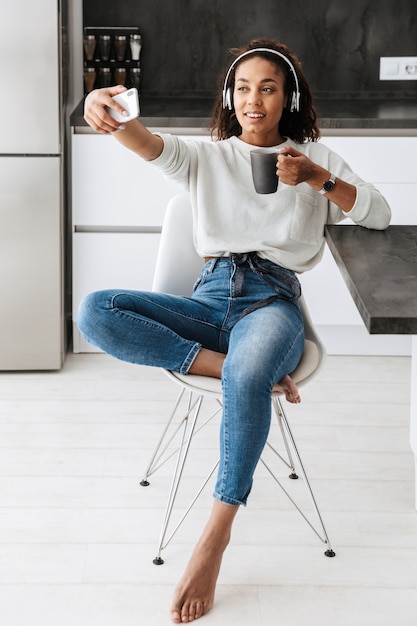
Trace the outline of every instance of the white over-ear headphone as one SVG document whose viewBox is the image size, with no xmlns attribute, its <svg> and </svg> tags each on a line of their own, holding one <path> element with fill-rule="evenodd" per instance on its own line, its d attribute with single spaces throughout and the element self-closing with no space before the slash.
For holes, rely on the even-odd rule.
<svg viewBox="0 0 417 626">
<path fill-rule="evenodd" d="M 289 110 L 292 112 L 299 111 L 300 94 L 298 77 L 297 76 L 294 66 L 287 56 L 276 50 L 271 48 L 255 48 L 245 52 L 235 59 L 231 65 L 226 75 L 223 90 L 223 109 L 233 110 L 233 91 L 232 87 L 228 85 L 231 74 L 237 63 L 241 61 L 244 57 L 261 52 L 265 52 L 277 55 L 286 62 L 290 69 L 294 79 L 295 89 L 289 97 Z"/>
</svg>

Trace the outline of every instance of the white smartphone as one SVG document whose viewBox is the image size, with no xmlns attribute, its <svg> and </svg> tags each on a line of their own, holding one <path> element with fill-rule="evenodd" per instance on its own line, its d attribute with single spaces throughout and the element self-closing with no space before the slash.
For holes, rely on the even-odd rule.
<svg viewBox="0 0 417 626">
<path fill-rule="evenodd" d="M 121 122 L 125 122 L 129 121 L 138 117 L 140 112 L 138 92 L 136 88 L 131 88 L 126 91 L 119 94 L 115 95 L 112 99 L 119 103 L 127 111 L 128 115 L 126 117 L 113 109 L 106 107 L 107 111 L 116 121 Z"/>
</svg>

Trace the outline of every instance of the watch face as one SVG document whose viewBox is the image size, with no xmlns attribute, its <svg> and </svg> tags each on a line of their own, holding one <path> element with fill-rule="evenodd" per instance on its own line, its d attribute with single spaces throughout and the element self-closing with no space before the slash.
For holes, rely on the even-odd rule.
<svg viewBox="0 0 417 626">
<path fill-rule="evenodd" d="M 335 186 L 335 182 L 331 181 L 333 180 L 327 180 L 323 185 L 323 190 L 324 188 L 325 192 L 329 192 L 333 190 Z"/>
</svg>

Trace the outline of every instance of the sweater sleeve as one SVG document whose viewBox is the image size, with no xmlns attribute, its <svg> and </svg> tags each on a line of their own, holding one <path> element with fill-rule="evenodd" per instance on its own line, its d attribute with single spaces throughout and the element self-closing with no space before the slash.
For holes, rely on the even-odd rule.
<svg viewBox="0 0 417 626">
<path fill-rule="evenodd" d="M 349 212 L 344 212 L 333 203 L 329 202 L 329 223 L 336 223 L 346 218 L 350 219 L 356 224 L 370 229 L 383 230 L 388 227 L 391 219 L 391 210 L 386 200 L 380 192 L 370 183 L 366 182 L 353 172 L 349 165 L 337 154 L 330 150 L 328 160 L 328 168 L 337 177 L 355 186 L 356 190 L 356 197 L 355 202 L 352 208 Z"/>
<path fill-rule="evenodd" d="M 391 211 L 387 202 L 380 192 L 371 185 L 357 184 L 356 189 L 357 194 L 355 203 L 350 212 L 343 214 L 357 224 L 371 229 L 382 230 L 386 229 L 389 225 L 391 218 Z"/>
<path fill-rule="evenodd" d="M 189 189 L 190 173 L 193 160 L 192 156 L 191 143 L 173 135 L 160 133 L 156 133 L 163 139 L 164 145 L 161 155 L 156 159 L 152 163 L 159 168 L 164 175 L 175 180 L 186 188 Z"/>
</svg>

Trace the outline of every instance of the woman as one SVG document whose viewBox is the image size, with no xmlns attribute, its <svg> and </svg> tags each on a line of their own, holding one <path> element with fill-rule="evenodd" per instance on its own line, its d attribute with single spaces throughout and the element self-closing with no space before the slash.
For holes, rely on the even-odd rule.
<svg viewBox="0 0 417 626">
<path fill-rule="evenodd" d="M 211 608 L 223 553 L 230 539 L 232 524 L 240 505 L 245 505 L 251 489 L 253 474 L 267 438 L 270 422 L 270 393 L 277 383 L 289 402 L 299 402 L 298 390 L 289 376 L 301 358 L 304 340 L 302 320 L 298 303 L 300 288 L 296 274 L 310 269 L 320 260 L 324 246 L 324 224 L 337 222 L 349 215 L 356 224 L 383 230 L 390 222 L 390 207 L 375 188 L 358 177 L 339 156 L 317 142 L 319 135 L 310 89 L 297 59 L 285 45 L 269 40 L 255 40 L 239 52 L 228 71 L 215 110 L 213 129 L 217 142 L 188 141 L 166 134 L 152 134 L 137 119 L 121 125 L 107 113 L 105 106 L 123 112 L 111 98 L 124 90 L 121 86 L 93 91 L 85 101 L 85 119 L 97 132 L 112 133 L 118 141 L 188 188 L 192 202 L 196 251 L 207 260 L 191 298 L 152 293 L 109 290 L 88 295 L 80 305 L 79 326 L 85 337 L 108 353 L 126 361 L 222 378 L 224 404 L 221 431 L 221 456 L 211 516 L 175 592 L 170 615 L 173 622 L 184 623 L 199 618 Z M 250 151 L 256 147 L 276 147 L 280 152 L 277 162 L 278 192 L 267 195 L 256 194 L 251 178 Z"/>
</svg>

